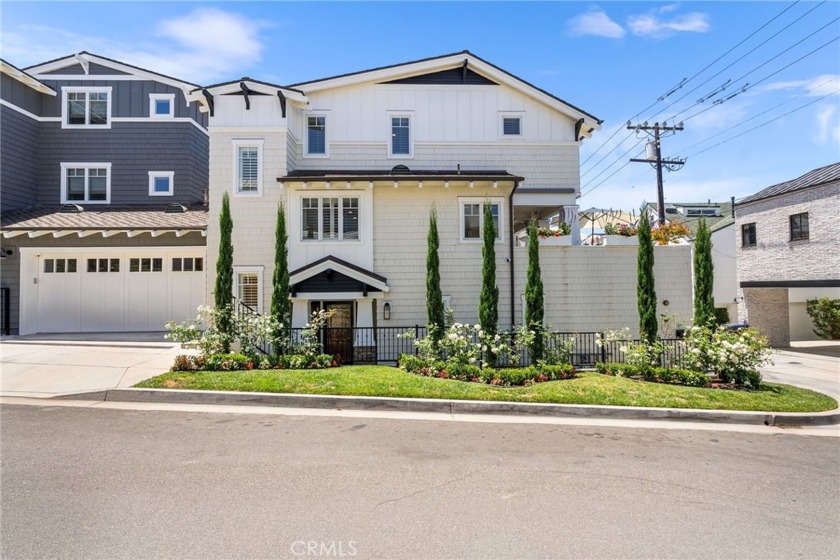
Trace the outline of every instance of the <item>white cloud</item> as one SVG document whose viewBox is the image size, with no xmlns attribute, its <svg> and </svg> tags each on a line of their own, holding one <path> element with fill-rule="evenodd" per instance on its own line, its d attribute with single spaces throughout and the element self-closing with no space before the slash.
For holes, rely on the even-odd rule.
<svg viewBox="0 0 840 560">
<path fill-rule="evenodd" d="M 614 21 L 601 9 L 596 8 L 572 18 L 568 22 L 570 35 L 577 36 L 590 35 L 618 39 L 623 37 L 626 33 L 623 27 Z"/>
<path fill-rule="evenodd" d="M 662 13 L 668 13 L 673 12 L 679 9 L 680 5 L 680 3 L 674 3 L 672 4 L 665 5 L 661 7 L 660 7 L 658 11 Z"/>
<path fill-rule="evenodd" d="M 641 14 L 628 17 L 628 25 L 633 35 L 661 39 L 680 32 L 707 32 L 711 28 L 708 17 L 705 13 L 693 12 L 668 19 L 661 19 L 653 14 Z"/>
<path fill-rule="evenodd" d="M 268 23 L 215 8 L 199 8 L 181 17 L 159 21 L 154 28 L 155 40 L 132 44 L 102 37 L 87 36 L 63 29 L 32 25 L 22 27 L 16 32 L 3 32 L 2 45 L 3 57 L 18 66 L 23 67 L 85 50 L 97 54 L 175 77 L 203 84 L 239 76 L 247 69 L 260 61 L 264 46 L 259 33 Z"/>
<path fill-rule="evenodd" d="M 833 104 L 819 108 L 817 113 L 818 131 L 816 138 L 819 144 L 828 144 L 829 142 L 840 143 L 840 123 L 836 117 L 837 113 L 837 107 Z"/>
<path fill-rule="evenodd" d="M 759 87 L 760 91 L 793 90 L 805 90 L 807 97 L 819 97 L 831 94 L 840 95 L 840 75 L 832 74 L 824 74 L 810 79 L 791 81 L 775 82 Z"/>
</svg>

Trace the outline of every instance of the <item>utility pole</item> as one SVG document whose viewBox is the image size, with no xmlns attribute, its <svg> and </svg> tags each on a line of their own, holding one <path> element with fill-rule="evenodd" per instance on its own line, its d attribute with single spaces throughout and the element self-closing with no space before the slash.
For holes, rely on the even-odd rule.
<svg viewBox="0 0 840 560">
<path fill-rule="evenodd" d="M 642 124 L 631 125 L 628 120 L 627 127 L 628 130 L 643 131 L 650 135 L 652 130 L 653 141 L 648 143 L 646 147 L 646 159 L 630 159 L 631 162 L 638 162 L 649 163 L 656 167 L 657 174 L 658 224 L 661 226 L 665 224 L 664 190 L 663 185 L 662 171 L 663 165 L 670 171 L 675 171 L 684 165 L 685 159 L 667 160 L 663 160 L 661 154 L 661 132 L 672 133 L 683 130 L 683 124 L 668 126 L 666 122 L 661 124 L 657 122 L 651 126 L 646 122 Z"/>
</svg>

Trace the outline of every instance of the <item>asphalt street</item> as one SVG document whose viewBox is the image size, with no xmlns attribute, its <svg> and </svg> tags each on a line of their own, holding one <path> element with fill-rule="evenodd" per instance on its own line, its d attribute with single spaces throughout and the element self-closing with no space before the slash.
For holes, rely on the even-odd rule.
<svg viewBox="0 0 840 560">
<path fill-rule="evenodd" d="M 840 558 L 840 438 L 797 435 L 528 424 L 487 424 L 384 419 L 99 409 L 4 404 L 0 412 L 0 515 L 0 555 L 5 559 L 60 558 L 446 558 Z"/>
</svg>

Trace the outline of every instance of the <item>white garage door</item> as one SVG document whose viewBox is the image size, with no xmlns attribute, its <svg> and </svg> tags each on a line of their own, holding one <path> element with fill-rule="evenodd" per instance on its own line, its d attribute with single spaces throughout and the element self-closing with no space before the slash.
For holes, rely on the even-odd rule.
<svg viewBox="0 0 840 560">
<path fill-rule="evenodd" d="M 196 308 L 203 303 L 205 280 L 203 249 L 163 249 L 144 248 L 128 250 L 107 250 L 75 253 L 67 252 L 51 254 L 45 251 L 38 257 L 36 289 L 37 324 L 33 332 L 59 332 L 162 331 L 167 320 L 181 321 L 196 314 Z"/>
</svg>

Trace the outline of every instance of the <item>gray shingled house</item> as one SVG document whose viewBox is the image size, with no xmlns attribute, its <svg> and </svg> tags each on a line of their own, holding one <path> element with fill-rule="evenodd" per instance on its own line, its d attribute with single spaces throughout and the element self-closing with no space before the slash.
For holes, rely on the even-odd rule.
<svg viewBox="0 0 840 560">
<path fill-rule="evenodd" d="M 188 95 L 197 85 L 84 52 L 21 69 L 5 61 L 0 62 L 0 129 L 3 135 L 0 144 L 0 298 L 4 333 L 162 330 L 165 321 L 190 316 L 204 299 L 207 213 L 204 196 L 208 188 L 208 145 L 207 116 Z"/>
</svg>

